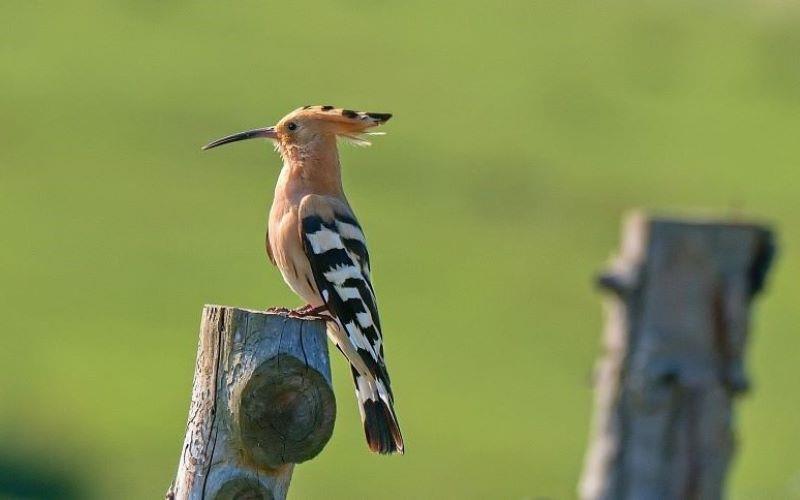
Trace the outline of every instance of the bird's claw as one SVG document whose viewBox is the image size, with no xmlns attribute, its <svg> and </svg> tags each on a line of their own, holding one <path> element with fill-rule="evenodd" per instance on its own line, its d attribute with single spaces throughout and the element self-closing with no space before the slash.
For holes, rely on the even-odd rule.
<svg viewBox="0 0 800 500">
<path fill-rule="evenodd" d="M 321 313 L 302 313 L 292 310 L 286 315 L 290 318 L 309 320 L 321 320 L 327 322 L 334 321 L 333 317 L 327 314 Z"/>
<path fill-rule="evenodd" d="M 331 322 L 335 319 L 329 314 L 323 313 L 328 309 L 324 306 L 314 307 L 310 305 L 306 305 L 296 309 L 290 309 L 283 307 L 271 307 L 266 310 L 268 312 L 282 315 L 293 319 L 316 320 L 321 320 L 327 322 Z"/>
<path fill-rule="evenodd" d="M 285 307 L 270 307 L 266 309 L 266 313 L 271 313 L 284 315 L 288 314 L 292 311 L 291 310 Z"/>
</svg>

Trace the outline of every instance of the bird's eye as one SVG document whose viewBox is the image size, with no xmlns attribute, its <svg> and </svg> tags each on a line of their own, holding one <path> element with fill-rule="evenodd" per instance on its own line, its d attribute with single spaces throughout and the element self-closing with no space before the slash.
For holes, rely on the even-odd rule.
<svg viewBox="0 0 800 500">
<path fill-rule="evenodd" d="M 297 124 L 293 122 L 289 122 L 288 124 L 287 122 L 287 129 L 291 131 L 293 131 L 297 129 Z"/>
</svg>

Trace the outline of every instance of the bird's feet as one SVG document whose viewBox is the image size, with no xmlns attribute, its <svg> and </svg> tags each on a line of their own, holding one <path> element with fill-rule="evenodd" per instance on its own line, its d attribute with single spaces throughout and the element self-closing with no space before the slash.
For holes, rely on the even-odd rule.
<svg viewBox="0 0 800 500">
<path fill-rule="evenodd" d="M 324 305 L 316 307 L 310 305 L 306 305 L 296 309 L 290 309 L 283 307 L 271 307 L 267 309 L 267 312 L 280 314 L 291 318 L 313 320 L 321 320 L 326 322 L 333 321 L 333 317 L 327 312 L 327 307 Z"/>
<path fill-rule="evenodd" d="M 290 312 L 296 315 L 315 314 L 326 310 L 326 306 L 320 306 L 315 308 L 309 304 L 292 310 Z"/>
<path fill-rule="evenodd" d="M 305 306 L 289 311 L 288 316 L 294 318 L 300 319 L 321 320 L 326 322 L 334 320 L 329 313 L 325 305 L 314 307 L 310 305 L 305 305 Z"/>
<path fill-rule="evenodd" d="M 288 315 L 291 311 L 290 309 L 283 307 L 270 307 L 266 309 L 266 313 L 270 313 L 284 315 Z"/>
</svg>

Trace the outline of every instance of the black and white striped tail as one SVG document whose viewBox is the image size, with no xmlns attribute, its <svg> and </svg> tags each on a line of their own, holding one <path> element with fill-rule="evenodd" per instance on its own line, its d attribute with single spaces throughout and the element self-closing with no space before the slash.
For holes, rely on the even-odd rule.
<svg viewBox="0 0 800 500">
<path fill-rule="evenodd" d="M 365 433 L 366 440 L 371 451 L 380 454 L 404 453 L 404 444 L 402 434 L 392 404 L 391 397 L 387 392 L 383 383 L 359 374 L 353 368 L 353 376 L 356 387 L 356 392 Z"/>
</svg>

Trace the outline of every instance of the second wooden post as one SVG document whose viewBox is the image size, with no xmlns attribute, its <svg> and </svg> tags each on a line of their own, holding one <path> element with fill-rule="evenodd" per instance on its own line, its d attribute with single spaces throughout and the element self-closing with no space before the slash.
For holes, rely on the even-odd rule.
<svg viewBox="0 0 800 500">
<path fill-rule="evenodd" d="M 598 282 L 609 294 L 604 342 L 606 351 L 598 365 L 592 442 L 587 453 L 579 494 L 584 500 L 715 499 L 724 498 L 724 481 L 733 451 L 732 400 L 749 386 L 743 361 L 752 300 L 762 288 L 774 251 L 772 234 L 766 227 L 734 221 L 673 220 L 633 214 L 626 225 L 620 255 Z"/>
</svg>

